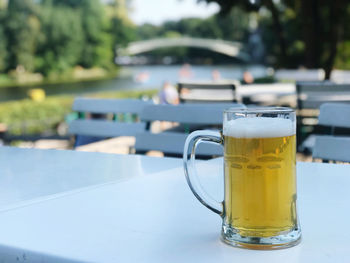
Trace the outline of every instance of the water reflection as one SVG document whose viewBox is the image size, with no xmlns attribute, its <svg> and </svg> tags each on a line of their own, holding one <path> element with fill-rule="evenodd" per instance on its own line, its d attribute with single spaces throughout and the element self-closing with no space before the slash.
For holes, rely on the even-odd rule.
<svg viewBox="0 0 350 263">
<path fill-rule="evenodd" d="M 161 65 L 145 65 L 145 66 L 123 67 L 119 76 L 113 79 L 78 83 L 46 85 L 42 86 L 38 85 L 34 88 L 40 88 L 44 89 L 47 95 L 60 95 L 67 94 L 82 95 L 89 93 L 103 91 L 109 91 L 131 89 L 160 89 L 164 81 L 168 81 L 175 85 L 179 81 L 181 76 L 179 74 L 182 68 L 182 65 L 171 65 L 167 66 Z M 266 70 L 265 66 L 253 65 L 248 66 L 232 65 L 199 66 L 191 66 L 191 73 L 185 80 L 212 80 L 212 72 L 215 71 L 219 73 L 221 79 L 242 79 L 243 73 L 248 70 L 253 76 L 255 78 L 266 76 Z M 0 101 L 13 100 L 27 98 L 28 90 L 34 87 L 10 87 L 12 88 L 0 88 Z M 144 72 L 147 72 L 147 77 L 142 78 L 143 81 L 137 81 L 137 76 L 146 76 Z"/>
</svg>

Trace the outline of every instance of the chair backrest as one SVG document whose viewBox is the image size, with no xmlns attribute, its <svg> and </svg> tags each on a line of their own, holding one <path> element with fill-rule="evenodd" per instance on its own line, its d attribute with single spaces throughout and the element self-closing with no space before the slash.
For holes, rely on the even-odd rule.
<svg viewBox="0 0 350 263">
<path fill-rule="evenodd" d="M 325 103 L 321 105 L 320 110 L 319 119 L 318 123 L 321 125 L 336 127 L 350 128 L 350 104 L 340 103 Z"/>
<path fill-rule="evenodd" d="M 181 103 L 209 102 L 207 103 L 220 102 L 234 102 L 237 100 L 235 91 L 236 87 L 239 83 L 234 81 L 227 82 L 223 82 L 205 82 L 199 83 L 193 82 L 182 82 L 178 83 L 179 95 Z"/>
<path fill-rule="evenodd" d="M 303 70 L 297 69 L 296 70 L 290 69 L 280 69 L 275 71 L 274 78 L 279 81 L 284 81 L 288 80 L 296 82 L 297 81 L 321 81 L 325 78 L 325 73 L 323 69 L 307 69 Z"/>
<path fill-rule="evenodd" d="M 334 134 L 330 135 L 316 136 L 315 143 L 313 150 L 313 158 L 318 158 L 329 161 L 330 160 L 348 162 L 350 162 L 350 137 L 338 136 L 334 136 Z M 344 128 L 350 128 L 350 104 L 334 103 L 326 103 L 320 106 L 319 124 L 325 126 L 329 126 L 333 128 L 337 127 Z M 334 130 L 332 129 L 332 134 Z"/>
<path fill-rule="evenodd" d="M 178 157 L 182 156 L 186 139 L 189 134 L 183 133 L 169 132 L 155 133 L 145 132 L 136 135 L 136 140 L 135 147 L 136 153 L 144 153 L 150 151 L 159 151 L 163 152 L 167 156 L 171 156 Z M 200 144 L 196 152 L 196 156 L 200 158 L 201 157 L 221 156 L 224 152 L 218 146 L 211 144 Z"/>
<path fill-rule="evenodd" d="M 133 136 L 136 134 L 145 130 L 146 124 L 141 122 L 118 122 L 104 118 L 102 119 L 79 119 L 72 121 L 69 125 L 69 134 L 101 137 Z M 145 105 L 148 105 L 152 102 L 133 99 L 102 99 L 76 98 L 73 104 L 73 111 L 97 114 L 112 114 L 127 113 L 139 115 Z"/>
<path fill-rule="evenodd" d="M 150 104 L 150 102 L 137 99 L 105 99 L 83 98 L 75 98 L 72 108 L 75 111 L 79 112 L 102 113 L 133 113 L 138 114 L 142 111 L 144 106 Z"/>
<path fill-rule="evenodd" d="M 323 82 L 298 82 L 296 86 L 297 94 L 297 105 L 299 110 L 306 109 L 319 109 L 322 104 L 328 102 L 350 102 L 350 84 L 336 84 L 332 82 L 327 81 Z"/>
<path fill-rule="evenodd" d="M 337 84 L 330 81 L 314 82 L 308 81 L 310 82 L 298 82 L 296 86 L 297 94 L 298 123 L 297 128 L 297 135 L 298 147 L 303 143 L 304 139 L 308 137 L 311 133 L 317 133 L 321 134 L 324 133 L 322 127 L 317 126 L 317 120 L 320 106 L 325 103 L 330 102 L 346 103 L 350 102 L 350 84 Z"/>
<path fill-rule="evenodd" d="M 146 122 L 163 121 L 177 122 L 181 124 L 190 125 L 196 125 L 201 129 L 212 125 L 221 126 L 223 119 L 223 112 L 225 109 L 234 107 L 245 108 L 244 104 L 229 103 L 227 104 L 221 103 L 215 104 L 191 104 L 169 105 L 154 105 L 146 106 L 140 116 L 141 120 Z M 137 153 L 142 153 L 153 150 L 160 151 L 169 156 L 181 156 L 183 153 L 184 144 L 187 136 L 192 130 L 185 131 L 184 128 L 176 131 L 166 131 L 159 133 L 152 133 L 149 131 L 142 133 L 136 135 L 136 140 L 135 149 Z M 216 146 L 203 144 L 198 147 L 198 156 L 209 156 L 222 155 L 222 149 Z"/>
<path fill-rule="evenodd" d="M 141 120 L 146 122 L 159 121 L 163 121 L 176 122 L 184 124 L 195 124 L 214 125 L 218 125 L 222 124 L 223 118 L 223 110 L 230 108 L 245 108 L 245 104 L 233 103 L 215 103 L 210 104 L 190 104 L 168 105 L 151 105 L 145 106 L 143 111 L 141 112 L 140 117 Z"/>
<path fill-rule="evenodd" d="M 333 161 L 350 162 L 350 137 L 338 137 L 325 135 L 323 136 L 316 136 L 315 144 L 313 150 L 313 155 L 312 153 L 313 158 L 317 158 L 322 159 L 325 161 Z"/>
</svg>

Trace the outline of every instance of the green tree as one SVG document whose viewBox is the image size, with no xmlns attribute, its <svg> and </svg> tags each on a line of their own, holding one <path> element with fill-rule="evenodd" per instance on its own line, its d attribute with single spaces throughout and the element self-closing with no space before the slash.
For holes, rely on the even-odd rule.
<svg viewBox="0 0 350 263">
<path fill-rule="evenodd" d="M 112 37 L 109 33 L 110 24 L 105 15 L 105 11 L 100 0 L 45 0 L 42 4 L 48 6 L 52 5 L 56 8 L 70 8 L 72 14 L 80 19 L 80 23 L 82 30 L 83 41 L 77 40 L 80 38 L 81 34 L 75 37 L 76 41 L 81 43 L 81 51 L 76 54 L 78 59 L 76 63 L 84 67 L 89 68 L 96 66 L 111 67 L 113 60 L 113 56 Z M 80 31 L 77 26 L 74 30 L 76 31 Z M 73 19 L 72 15 L 71 19 Z"/>
<path fill-rule="evenodd" d="M 194 37 L 205 38 L 222 38 L 221 30 L 218 26 L 216 22 L 214 17 L 209 18 L 204 20 L 199 18 L 189 18 L 181 19 L 177 24 L 178 31 L 183 35 L 186 35 Z"/>
<path fill-rule="evenodd" d="M 235 7 L 237 7 L 248 12 L 256 12 L 263 7 L 270 11 L 273 22 L 272 24 L 274 29 L 276 38 L 279 43 L 279 58 L 282 64 L 287 60 L 287 46 L 285 37 L 281 22 L 280 15 L 280 10 L 276 6 L 275 2 L 272 0 L 248 1 L 250 0 L 234 0 L 230 1 L 222 0 L 198 0 L 200 1 L 213 2 L 217 2 L 221 7 L 221 14 L 225 15 L 229 14 L 231 10 Z"/>
<path fill-rule="evenodd" d="M 46 2 L 50 4 L 52 4 L 56 6 L 70 6 L 68 7 L 78 8 L 82 6 L 86 0 L 44 0 L 44 2 Z"/>
<path fill-rule="evenodd" d="M 225 16 L 214 15 L 206 19 L 196 18 L 184 18 L 177 21 L 167 21 L 162 24 L 163 25 L 157 26 L 150 24 L 145 24 L 138 27 L 137 32 L 139 39 L 150 39 L 165 36 L 169 32 L 177 32 L 181 36 L 185 35 L 188 36 L 202 38 L 217 38 L 231 40 L 244 41 L 248 33 L 249 16 L 237 8 L 235 8 Z"/>
<path fill-rule="evenodd" d="M 98 0 L 84 0 L 80 5 L 81 10 L 82 14 L 82 24 L 83 30 L 85 34 L 82 54 L 81 61 L 81 65 L 88 68 L 99 64 L 98 50 L 100 46 L 104 45 L 102 36 L 103 30 L 103 8 L 101 2 Z M 71 0 L 66 2 L 72 2 Z"/>
<path fill-rule="evenodd" d="M 338 44 L 341 42 L 341 34 L 346 28 L 346 22 L 350 5 L 350 2 L 346 0 L 328 0 L 318 1 L 314 0 L 306 1 L 299 0 L 297 4 L 291 3 L 294 7 L 303 24 L 302 30 L 305 47 L 305 62 L 307 67 L 320 66 L 324 68 L 326 73 L 326 79 L 329 79 L 335 60 L 337 53 Z"/>
<path fill-rule="evenodd" d="M 131 8 L 132 2 L 132 0 L 112 0 L 107 4 L 108 8 L 108 15 L 113 18 L 114 17 L 115 17 L 121 20 L 126 24 L 124 25 L 133 25 L 133 24 L 129 17 L 129 14 L 132 10 L 132 6 Z"/>
<path fill-rule="evenodd" d="M 239 8 L 235 7 L 229 12 L 224 16 L 216 14 L 212 23 L 215 23 L 217 28 L 221 31 L 221 37 L 226 40 L 237 41 L 242 41 L 242 42 L 246 41 L 249 29 L 249 15 L 244 12 Z"/>
<path fill-rule="evenodd" d="M 82 50 L 84 35 L 80 16 L 80 12 L 68 7 L 60 6 L 54 8 L 48 4 L 42 7 L 40 19 L 42 26 L 42 37 L 39 45 L 36 64 L 39 71 L 47 75 L 51 72 L 62 72 L 78 64 L 82 54 Z"/>
<path fill-rule="evenodd" d="M 117 56 L 116 52 L 117 48 L 126 46 L 129 42 L 134 41 L 137 39 L 136 27 L 130 19 L 129 17 L 129 13 L 131 9 L 131 0 L 112 0 L 107 6 L 107 13 L 109 17 L 110 21 L 110 26 L 109 31 L 112 37 L 112 47 L 114 51 L 114 56 Z"/>
<path fill-rule="evenodd" d="M 40 23 L 38 17 L 38 6 L 31 0 L 9 0 L 6 21 L 7 50 L 9 51 L 8 68 L 13 69 L 20 65 L 24 67 L 24 69 L 30 71 L 34 70 L 34 64 L 37 40 L 40 33 Z"/>
<path fill-rule="evenodd" d="M 7 67 L 7 42 L 5 32 L 4 23 L 5 19 L 5 15 L 3 10 L 0 10 L 0 72 L 3 72 Z"/>
<path fill-rule="evenodd" d="M 234 0 L 230 1 L 222 0 L 201 0 L 208 2 L 217 2 L 221 7 L 222 13 L 226 13 L 234 7 L 240 7 L 247 11 L 257 11 L 263 7 L 270 11 L 271 17 L 275 31 L 275 35 L 278 40 L 279 53 L 282 64 L 286 64 L 289 58 L 287 51 L 287 36 L 294 32 L 289 32 L 283 20 L 286 8 L 289 8 L 295 15 L 294 23 L 297 25 L 302 35 L 301 37 L 302 45 L 298 44 L 299 47 L 303 46 L 303 55 L 304 59 L 300 62 L 310 68 L 320 67 L 324 68 L 326 75 L 326 79 L 329 79 L 337 55 L 338 45 L 343 39 L 341 38 L 347 25 L 346 23 L 349 12 L 350 2 L 346 0 L 311 0 L 307 1 L 303 0 L 282 0 L 278 1 L 268 0 L 255 1 L 243 0 Z"/>
<path fill-rule="evenodd" d="M 159 38 L 164 32 L 164 30 L 160 27 L 149 23 L 145 23 L 145 24 L 138 26 L 136 30 L 137 36 L 139 40 L 145 40 L 155 38 Z M 169 28 L 170 32 L 171 31 L 179 32 L 178 31 L 177 29 Z"/>
<path fill-rule="evenodd" d="M 111 31 L 110 31 L 113 37 L 113 41 L 116 46 L 124 46 L 128 43 L 137 39 L 137 35 L 135 26 L 118 17 L 113 17 L 111 23 Z"/>
</svg>

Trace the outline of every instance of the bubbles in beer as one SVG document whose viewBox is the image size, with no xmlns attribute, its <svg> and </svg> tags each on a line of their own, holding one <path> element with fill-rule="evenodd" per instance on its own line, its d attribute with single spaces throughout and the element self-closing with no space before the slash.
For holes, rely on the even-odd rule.
<svg viewBox="0 0 350 263">
<path fill-rule="evenodd" d="M 228 121 L 224 124 L 225 158 L 225 212 L 227 216 L 225 223 L 235 228 L 241 236 L 271 237 L 290 230 L 296 224 L 294 196 L 296 192 L 295 175 L 295 151 L 296 147 L 295 124 L 291 119 L 263 117 L 247 117 Z"/>
</svg>

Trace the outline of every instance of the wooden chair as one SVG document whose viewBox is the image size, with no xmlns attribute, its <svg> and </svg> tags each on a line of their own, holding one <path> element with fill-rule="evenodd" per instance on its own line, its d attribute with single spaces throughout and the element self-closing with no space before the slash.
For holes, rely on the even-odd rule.
<svg viewBox="0 0 350 263">
<path fill-rule="evenodd" d="M 319 109 L 322 104 L 328 102 L 350 102 L 350 84 L 338 84 L 328 81 L 322 82 L 298 82 L 296 86 L 297 94 L 297 104 L 298 110 L 309 109 Z"/>
<path fill-rule="evenodd" d="M 227 104 L 223 103 L 219 103 L 215 104 L 191 104 L 169 105 L 154 105 L 146 106 L 140 115 L 141 121 L 151 123 L 155 121 L 161 121 L 176 122 L 181 125 L 175 129 L 168 130 L 160 133 L 153 133 L 149 130 L 143 133 L 136 135 L 136 140 L 135 149 L 136 153 L 145 153 L 152 150 L 163 152 L 166 156 L 174 156 L 178 157 L 182 156 L 185 141 L 188 134 L 194 130 L 212 127 L 217 129 L 222 126 L 223 118 L 223 111 L 228 108 L 235 107 L 245 108 L 245 106 L 241 104 L 231 103 Z M 197 156 L 205 158 L 217 155 L 222 155 L 222 149 L 214 145 L 207 144 L 199 145 Z"/>
<path fill-rule="evenodd" d="M 180 100 L 181 103 L 213 103 L 222 102 L 220 103 L 237 102 L 236 95 L 236 86 L 240 83 L 233 81 L 228 82 L 205 82 L 201 83 L 193 82 L 182 82 L 178 83 L 178 87 Z"/>
<path fill-rule="evenodd" d="M 331 129 L 331 135 L 316 136 L 315 143 L 313 150 L 313 158 L 323 159 L 323 161 L 335 161 L 350 162 L 350 104 L 334 103 L 326 103 L 320 106 L 319 124 L 325 126 L 329 126 Z M 334 136 L 336 128 L 346 128 L 348 137 L 342 136 Z"/>
<path fill-rule="evenodd" d="M 76 98 L 73 104 L 73 110 L 79 113 L 81 116 L 87 113 L 98 118 L 87 118 L 74 120 L 69 125 L 69 133 L 78 136 L 91 136 L 94 138 L 105 138 L 123 136 L 132 136 L 145 130 L 146 123 L 138 121 L 138 116 L 145 105 L 148 105 L 152 102 L 135 99 L 102 99 L 80 98 Z M 122 117 L 129 116 L 129 121 L 117 121 L 118 117 L 122 113 Z"/>
<path fill-rule="evenodd" d="M 329 102 L 345 103 L 350 101 L 350 84 L 338 84 L 328 81 L 321 82 L 297 82 L 296 86 L 297 96 L 297 133 L 298 147 L 303 151 L 304 148 L 308 148 L 308 142 L 302 145 L 306 139 L 313 141 L 313 138 L 308 138 L 310 134 L 316 133 L 320 134 L 324 133 L 324 129 L 317 125 L 318 121 L 319 108 L 323 104 Z"/>
</svg>

